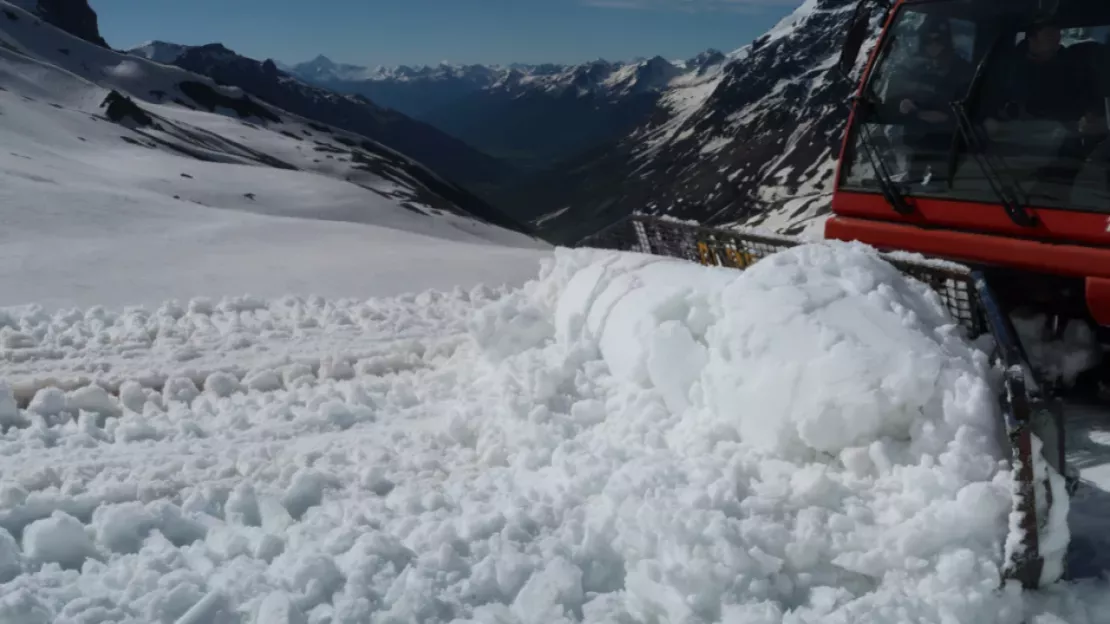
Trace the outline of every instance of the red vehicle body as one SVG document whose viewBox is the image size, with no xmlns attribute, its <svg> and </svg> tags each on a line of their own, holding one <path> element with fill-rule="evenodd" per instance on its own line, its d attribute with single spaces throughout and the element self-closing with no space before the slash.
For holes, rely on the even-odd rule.
<svg viewBox="0 0 1110 624">
<path fill-rule="evenodd" d="M 984 60 L 999 40 L 1009 44 L 1009 35 L 987 38 L 965 33 L 986 26 L 994 8 L 1002 6 L 1016 33 L 1022 33 L 1025 23 L 1047 22 L 1065 30 L 1078 23 L 1085 38 L 1080 46 L 1091 60 L 1093 88 L 1107 102 L 1106 119 L 1110 128 L 1110 93 L 1105 86 L 1105 50 L 1110 50 L 1110 8 L 1105 0 L 1053 1 L 1046 14 L 1045 2 L 1030 2 L 1021 9 L 1015 0 L 898 0 L 889 9 L 878 44 L 869 57 L 842 145 L 832 205 L 833 216 L 826 223 L 825 238 L 860 241 L 884 250 L 904 250 L 953 260 L 1006 274 L 1004 291 L 1015 304 L 1036 301 L 1053 310 L 1072 316 L 1082 315 L 1099 326 L 1110 326 L 1110 194 L 1103 201 L 1102 188 L 1092 190 L 1091 198 L 1080 205 L 1069 204 L 1062 190 L 1056 201 L 1023 200 L 1022 210 L 1032 217 L 1032 223 L 1021 223 L 1007 212 L 1002 198 L 979 191 L 963 193 L 953 185 L 934 193 L 903 189 L 907 209 L 895 210 L 887 196 L 875 187 L 851 182 L 846 169 L 858 158 L 863 124 L 877 116 L 866 109 L 865 91 L 871 88 L 877 68 L 893 55 L 894 26 L 910 19 L 931 19 L 930 10 L 965 27 L 961 40 L 969 50 L 967 63 L 975 65 L 989 83 L 991 68 L 1002 61 Z M 965 172 L 980 170 L 966 159 L 970 144 L 958 154 L 965 158 Z M 1094 131 L 1090 140 L 1093 144 L 1107 137 Z M 1015 176 L 1009 179 L 1015 186 L 1028 178 Z M 874 123 L 874 127 L 887 129 L 898 125 Z M 959 139 L 953 124 L 953 142 Z"/>
</svg>

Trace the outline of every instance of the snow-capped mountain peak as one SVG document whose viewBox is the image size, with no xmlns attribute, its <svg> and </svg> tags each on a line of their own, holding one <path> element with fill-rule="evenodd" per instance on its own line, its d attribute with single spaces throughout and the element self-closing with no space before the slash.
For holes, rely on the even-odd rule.
<svg viewBox="0 0 1110 624">
<path fill-rule="evenodd" d="M 127 52 L 133 55 L 142 57 L 159 63 L 168 64 L 172 64 L 185 50 L 188 46 L 157 40 L 150 40 L 127 50 Z"/>
<path fill-rule="evenodd" d="M 361 79 L 367 72 L 366 68 L 355 65 L 337 63 L 326 56 L 321 54 L 309 61 L 293 65 L 289 71 L 295 74 L 300 75 L 308 79 L 324 79 L 333 77 L 338 79 L 351 80 Z"/>
<path fill-rule="evenodd" d="M 570 88 L 581 94 L 617 95 L 662 89 L 689 67 L 695 71 L 707 65 L 711 52 L 721 56 L 719 52 L 711 51 L 698 56 L 695 64 L 674 63 L 659 56 L 629 61 L 613 61 L 598 59 L 578 64 L 537 64 L 515 63 L 504 65 L 458 64 L 379 66 L 371 68 L 354 65 L 339 65 L 323 56 L 291 67 L 290 72 L 314 83 L 332 86 L 355 82 L 379 83 L 454 82 L 461 84 L 460 89 L 536 89 L 548 92 L 562 92 Z"/>
<path fill-rule="evenodd" d="M 657 56 L 631 65 L 627 65 L 614 72 L 607 81 L 607 86 L 619 92 L 633 92 L 660 91 L 669 86 L 672 81 L 683 73 L 683 69 L 659 56 Z"/>
<path fill-rule="evenodd" d="M 721 64 L 727 61 L 728 57 L 721 51 L 714 49 L 709 49 L 684 62 L 683 67 L 688 70 L 703 74 L 713 67 Z"/>
</svg>

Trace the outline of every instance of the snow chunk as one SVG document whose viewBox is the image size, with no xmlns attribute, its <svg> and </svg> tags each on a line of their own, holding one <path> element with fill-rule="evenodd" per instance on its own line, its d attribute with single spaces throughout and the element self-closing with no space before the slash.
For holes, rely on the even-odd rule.
<svg viewBox="0 0 1110 624">
<path fill-rule="evenodd" d="M 148 400 L 148 392 L 139 382 L 132 380 L 126 380 L 120 385 L 119 395 L 120 401 L 124 407 L 136 413 L 142 413 L 145 405 Z"/>
<path fill-rule="evenodd" d="M 239 380 L 234 376 L 225 372 L 213 372 L 205 379 L 204 386 L 205 391 L 213 394 L 218 397 L 229 397 L 240 389 Z"/>
<path fill-rule="evenodd" d="M 321 359 L 319 370 L 319 377 L 322 379 L 328 379 L 345 380 L 353 378 L 355 375 L 354 367 L 350 359 L 342 356 L 328 356 Z"/>
<path fill-rule="evenodd" d="M 582 585 L 582 570 L 562 557 L 556 557 L 531 577 L 520 591 L 513 604 L 513 612 L 526 624 L 542 624 L 561 621 L 573 621 L 579 619 L 584 596 Z"/>
<path fill-rule="evenodd" d="M 155 516 L 139 502 L 130 502 L 98 508 L 94 513 L 92 524 L 96 531 L 97 541 L 112 552 L 127 553 L 138 552 L 147 533 L 157 525 Z"/>
<path fill-rule="evenodd" d="M 0 585 L 12 580 L 21 573 L 22 565 L 22 556 L 18 544 L 6 528 L 0 527 Z"/>
<path fill-rule="evenodd" d="M 283 383 L 280 375 L 277 371 L 271 370 L 260 370 L 249 373 L 243 381 L 243 385 L 252 390 L 260 392 L 268 392 L 280 389 Z"/>
<path fill-rule="evenodd" d="M 67 408 L 66 395 L 64 391 L 56 387 L 46 387 L 37 391 L 28 406 L 28 410 L 45 417 L 52 417 L 57 416 L 64 412 Z"/>
<path fill-rule="evenodd" d="M 97 555 L 93 542 L 82 523 L 72 516 L 62 511 L 54 511 L 50 517 L 34 521 L 25 529 L 23 537 L 23 550 L 28 560 L 37 563 L 57 563 L 67 568 L 77 568 L 88 558 Z"/>
<path fill-rule="evenodd" d="M 159 432 L 150 422 L 146 417 L 135 413 L 129 413 L 123 417 L 114 430 L 114 434 L 117 440 L 123 442 L 135 442 L 143 440 L 153 440 L 161 437 Z"/>
<path fill-rule="evenodd" d="M 29 423 L 21 414 L 14 396 L 11 386 L 5 380 L 0 380 L 0 434 L 10 427 L 24 427 Z"/>
<path fill-rule="evenodd" d="M 225 519 L 230 523 L 252 526 L 262 526 L 262 521 L 257 498 L 253 487 L 247 483 L 241 483 L 232 490 L 225 505 Z"/>
<path fill-rule="evenodd" d="M 282 504 L 293 518 L 299 518 L 310 508 L 320 504 L 323 498 L 323 491 L 327 483 L 326 477 L 317 471 L 309 469 L 301 469 L 296 472 L 282 499 Z"/>
<path fill-rule="evenodd" d="M 268 594 L 261 602 L 253 620 L 255 624 L 307 624 L 307 619 L 286 592 L 275 591 Z"/>
<path fill-rule="evenodd" d="M 313 372 L 312 367 L 305 363 L 298 363 L 288 364 L 282 369 L 281 376 L 283 384 L 287 388 L 291 388 L 297 385 L 312 383 L 316 378 Z"/>
<path fill-rule="evenodd" d="M 105 389 L 98 385 L 94 384 L 75 390 L 68 395 L 67 402 L 70 409 L 87 411 L 105 417 L 112 417 L 119 416 L 122 412 L 118 404 Z"/>
<path fill-rule="evenodd" d="M 180 376 L 175 376 L 167 379 L 162 392 L 164 397 L 168 400 L 177 401 L 185 403 L 191 403 L 200 393 L 192 379 Z"/>
<path fill-rule="evenodd" d="M 347 429 L 354 425 L 357 421 L 357 417 L 349 407 L 344 403 L 340 401 L 330 401 L 321 405 L 320 412 L 321 416 L 328 422 L 340 429 Z"/>
</svg>

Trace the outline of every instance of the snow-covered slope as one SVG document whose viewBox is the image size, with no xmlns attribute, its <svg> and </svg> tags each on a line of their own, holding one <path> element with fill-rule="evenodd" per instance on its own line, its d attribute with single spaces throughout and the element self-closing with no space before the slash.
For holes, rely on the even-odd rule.
<svg viewBox="0 0 1110 624">
<path fill-rule="evenodd" d="M 272 60 L 261 61 L 242 56 L 221 44 L 211 44 L 200 46 L 181 46 L 164 55 L 171 43 L 137 48 L 129 53 L 147 58 L 161 54 L 171 59 L 173 65 L 211 78 L 218 84 L 235 86 L 268 103 L 306 118 L 356 133 L 394 149 L 408 156 L 476 192 L 498 184 L 515 173 L 511 167 L 432 126 L 381 106 L 363 96 L 340 93 L 309 84 L 280 70 Z"/>
<path fill-rule="evenodd" d="M 343 179 L 384 178 L 399 192 L 407 189 L 413 207 L 419 209 L 418 202 L 440 211 L 455 211 L 515 229 L 521 227 L 518 222 L 425 165 L 401 154 L 362 133 L 344 132 L 326 122 L 320 123 L 257 100 L 240 88 L 222 85 L 206 76 L 90 45 L 49 27 L 37 29 L 38 20 L 31 17 L 26 20 L 7 18 L 0 20 L 1 32 L 17 51 L 102 87 L 115 89 L 138 100 L 166 105 L 167 109 L 203 110 L 221 113 L 284 135 L 301 143 L 296 150 L 307 155 L 317 151 L 304 168 L 328 172 Z M 418 132 L 410 141 L 424 141 L 436 147 L 434 138 Z M 487 157 L 463 146 L 476 162 Z M 239 58 L 230 51 L 218 46 L 231 59 Z M 447 136 L 446 141 L 461 144 Z M 436 132 L 424 124 L 424 130 Z"/>
<path fill-rule="evenodd" d="M 1087 579 L 1024 595 L 1014 587 L 1000 588 L 999 566 L 1010 506 L 1010 475 L 996 441 L 993 379 L 985 355 L 954 333 L 938 300 L 860 246 L 831 243 L 789 250 L 743 273 L 636 255 L 561 250 L 535 281 L 506 293 L 481 290 L 370 300 L 303 299 L 196 301 L 149 310 L 91 309 L 48 314 L 36 309 L 3 316 L 0 405 L 0 621 L 34 624 L 53 622 L 227 624 L 410 622 L 442 623 L 683 622 L 886 624 L 893 622 L 1095 623 L 1110 609 L 1108 582 Z M 81 369 L 113 390 L 43 388 L 17 408 L 24 382 L 52 369 L 61 377 Z"/>
<path fill-rule="evenodd" d="M 853 86 L 835 77 L 833 68 L 854 3 L 847 0 L 807 0 L 796 11 L 751 44 L 728 55 L 721 70 L 680 77 L 662 96 L 660 108 L 651 120 L 615 142 L 561 164 L 558 170 L 517 189 L 517 196 L 537 196 L 546 233 L 562 241 L 575 241 L 626 215 L 638 211 L 720 224 L 734 222 L 796 234 L 817 227 L 828 206 L 837 150 L 846 116 L 845 101 Z"/>
<path fill-rule="evenodd" d="M 198 75 L 98 47 L 56 29 L 6 1 L 0 6 L 0 173 L 0 305 L 35 303 L 49 305 L 150 303 L 173 297 L 233 295 L 249 291 L 272 297 L 286 292 L 361 295 L 398 293 L 421 283 L 446 289 L 461 278 L 449 268 L 437 279 L 427 266 L 458 268 L 464 280 L 477 280 L 484 270 L 515 263 L 518 277 L 529 274 L 540 242 L 473 217 L 489 207 L 411 160 L 361 137 L 316 124 L 259 103 L 236 89 L 218 87 Z"/>
</svg>

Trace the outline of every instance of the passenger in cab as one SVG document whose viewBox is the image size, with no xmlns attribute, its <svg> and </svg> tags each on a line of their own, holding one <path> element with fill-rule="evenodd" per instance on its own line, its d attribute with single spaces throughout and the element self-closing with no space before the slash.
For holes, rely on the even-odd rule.
<svg viewBox="0 0 1110 624">
<path fill-rule="evenodd" d="M 898 79 L 890 85 L 886 101 L 897 103 L 897 116 L 903 126 L 903 142 L 909 150 L 907 179 L 916 181 L 924 179 L 931 164 L 934 174 L 943 168 L 935 166 L 943 161 L 951 143 L 955 122 L 949 103 L 963 98 L 973 72 L 971 65 L 957 53 L 949 19 L 929 17 L 918 30 L 918 52 L 910 59 L 905 70 L 898 73 Z"/>
<path fill-rule="evenodd" d="M 1016 53 L 996 72 L 994 80 L 988 80 L 986 108 L 988 115 L 984 125 L 991 135 L 997 135 L 1001 128 L 1000 122 L 1011 121 L 1051 120 L 1060 123 L 1067 129 L 1085 133 L 1097 132 L 1105 127 L 1096 81 L 1086 60 L 1063 46 L 1060 26 L 1050 22 L 1035 25 L 1026 31 L 1026 37 L 1018 46 Z"/>
<path fill-rule="evenodd" d="M 1007 155 L 1040 160 L 1028 173 L 1034 183 L 1047 183 L 1057 190 L 1044 190 L 1051 195 L 1058 195 L 1071 185 L 1097 143 L 1093 138 L 1103 135 L 1106 131 L 1104 107 L 1088 46 L 1063 47 L 1061 27 L 1051 22 L 1041 22 L 1029 28 L 1024 39 L 988 80 L 984 127 L 995 142 L 993 149 Z"/>
</svg>

